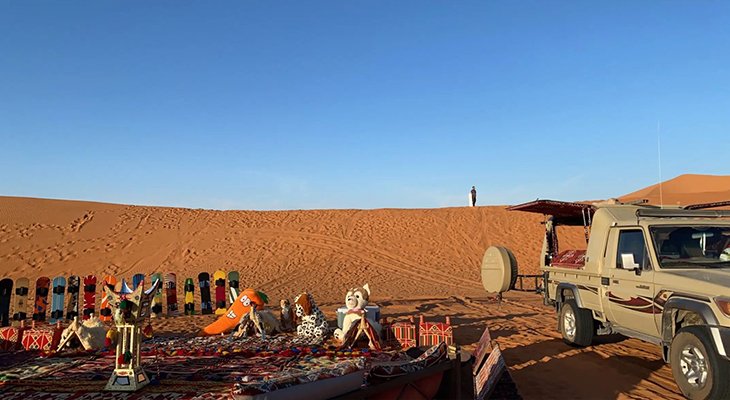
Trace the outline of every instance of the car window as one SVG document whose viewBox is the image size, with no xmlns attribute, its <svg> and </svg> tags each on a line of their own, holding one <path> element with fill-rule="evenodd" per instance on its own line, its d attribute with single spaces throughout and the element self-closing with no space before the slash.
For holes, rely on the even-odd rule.
<svg viewBox="0 0 730 400">
<path fill-rule="evenodd" d="M 694 226 L 685 225 L 683 226 L 651 226 L 649 230 L 660 267 L 665 268 L 730 268 L 730 226 L 706 226 L 702 225 Z"/>
<path fill-rule="evenodd" d="M 619 234 L 618 246 L 616 260 L 616 268 L 624 269 L 630 267 L 623 264 L 626 262 L 632 262 L 639 265 L 642 270 L 649 269 L 649 264 L 648 255 L 645 243 L 643 231 L 639 230 L 621 230 Z"/>
</svg>

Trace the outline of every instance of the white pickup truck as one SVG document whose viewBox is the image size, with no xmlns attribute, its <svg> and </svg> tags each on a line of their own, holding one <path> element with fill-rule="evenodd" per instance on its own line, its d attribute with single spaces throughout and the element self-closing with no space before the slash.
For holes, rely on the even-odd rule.
<svg viewBox="0 0 730 400">
<path fill-rule="evenodd" d="M 545 303 L 555 306 L 558 316 L 558 329 L 567 343 L 578 346 L 590 345 L 595 335 L 617 333 L 660 345 L 664 361 L 670 363 L 675 380 L 685 396 L 692 399 L 730 399 L 730 211 L 713 211 L 699 207 L 677 208 L 663 208 L 633 204 L 586 204 L 539 200 L 513 207 L 509 209 L 544 214 L 546 231 L 541 258 Z M 559 250 L 556 227 L 560 225 L 582 225 L 586 230 L 587 250 Z"/>
</svg>

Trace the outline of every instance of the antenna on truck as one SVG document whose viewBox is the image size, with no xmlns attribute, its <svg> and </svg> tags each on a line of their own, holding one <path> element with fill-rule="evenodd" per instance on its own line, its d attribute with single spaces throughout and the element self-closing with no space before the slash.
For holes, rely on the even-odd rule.
<svg viewBox="0 0 730 400">
<path fill-rule="evenodd" d="M 664 203 L 663 200 L 662 175 L 661 152 L 661 145 L 660 126 L 660 122 L 661 121 L 657 120 L 657 134 L 658 156 L 659 182 L 660 208 L 664 209 L 663 208 Z"/>
</svg>

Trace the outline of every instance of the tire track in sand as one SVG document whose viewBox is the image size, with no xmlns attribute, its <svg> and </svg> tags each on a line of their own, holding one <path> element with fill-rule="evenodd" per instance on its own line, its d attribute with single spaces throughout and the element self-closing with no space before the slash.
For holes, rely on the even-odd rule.
<svg viewBox="0 0 730 400">
<path fill-rule="evenodd" d="M 480 286 L 477 282 L 433 269 L 425 271 L 416 264 L 384 250 L 374 248 L 356 241 L 320 234 L 296 231 L 280 231 L 261 229 L 248 229 L 244 232 L 260 237 L 271 237 L 306 246 L 311 246 L 336 251 L 347 256 L 367 261 L 377 266 L 392 270 L 398 273 L 412 277 L 416 277 L 420 280 L 441 285 L 446 284 L 458 287 L 465 285 L 472 286 L 476 288 Z"/>
</svg>

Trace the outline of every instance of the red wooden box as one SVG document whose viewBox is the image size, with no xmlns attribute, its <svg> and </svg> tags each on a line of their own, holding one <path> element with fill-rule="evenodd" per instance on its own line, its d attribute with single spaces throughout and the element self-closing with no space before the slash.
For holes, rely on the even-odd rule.
<svg viewBox="0 0 730 400">
<path fill-rule="evenodd" d="M 2 327 L 0 330 L 0 352 L 7 351 L 13 351 L 20 350 L 21 340 L 25 328 L 21 327 Z"/>
<path fill-rule="evenodd" d="M 450 318 L 446 317 L 446 323 L 439 323 L 425 322 L 422 315 L 419 322 L 419 346 L 428 346 L 428 347 L 436 345 L 442 342 L 448 345 L 453 345 L 453 330 L 450 322 Z"/>
<path fill-rule="evenodd" d="M 382 338 L 386 345 L 399 346 L 404 349 L 418 346 L 416 330 L 416 325 L 411 317 L 409 322 L 394 322 L 390 323 L 384 320 Z"/>
<path fill-rule="evenodd" d="M 47 326 L 49 327 L 35 328 L 28 329 L 23 332 L 22 341 L 23 348 L 26 350 L 34 350 L 47 351 L 56 350 L 57 347 L 60 341 L 62 330 L 56 326 Z"/>
</svg>

